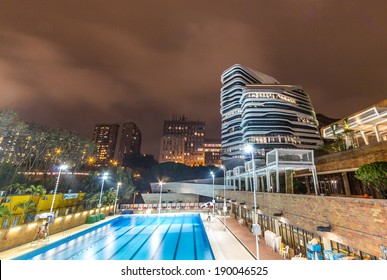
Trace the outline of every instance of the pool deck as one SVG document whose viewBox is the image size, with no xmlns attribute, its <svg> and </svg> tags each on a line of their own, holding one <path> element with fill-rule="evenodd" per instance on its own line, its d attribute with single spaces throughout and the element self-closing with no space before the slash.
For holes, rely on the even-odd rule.
<svg viewBox="0 0 387 280">
<path fill-rule="evenodd" d="M 207 216 L 203 213 L 200 213 L 216 260 L 255 260 L 255 237 L 246 227 L 239 224 L 236 219 L 228 217 L 226 219 L 227 230 L 226 231 L 223 222 L 223 217 L 216 217 L 209 221 L 206 220 Z M 0 260 L 9 260 L 21 255 L 29 252 L 45 244 L 42 242 L 31 246 L 31 242 L 0 253 Z M 259 259 L 264 260 L 283 260 L 282 256 L 278 253 L 273 251 L 269 246 L 265 244 L 264 240 L 261 237 L 259 244 Z M 49 237 L 49 242 L 51 243 L 97 225 L 95 224 L 85 224 L 60 233 L 54 234 Z M 103 221 L 107 221 L 119 217 L 119 215 L 114 216 L 109 216 Z"/>
<path fill-rule="evenodd" d="M 219 260 L 255 260 L 256 244 L 255 236 L 249 231 L 247 227 L 240 225 L 235 218 L 226 217 L 226 223 L 227 229 L 225 231 L 223 215 L 208 222 L 204 219 L 203 220 L 212 249 L 216 259 Z M 259 242 L 259 260 L 284 260 L 282 255 L 272 250 L 270 246 L 266 245 L 264 239 L 260 237 Z"/>
</svg>

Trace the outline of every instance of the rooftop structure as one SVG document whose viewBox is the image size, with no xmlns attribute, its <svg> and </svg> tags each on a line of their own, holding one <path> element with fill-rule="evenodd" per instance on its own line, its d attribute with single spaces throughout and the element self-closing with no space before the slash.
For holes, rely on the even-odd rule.
<svg viewBox="0 0 387 280">
<path fill-rule="evenodd" d="M 300 86 L 282 85 L 275 79 L 267 75 L 239 65 L 234 65 L 222 74 L 221 106 L 222 126 L 222 160 L 228 169 L 238 166 L 243 166 L 245 156 L 242 148 L 248 143 L 254 146 L 257 154 L 257 159 L 261 159 L 263 164 L 267 152 L 276 148 L 305 149 L 313 149 L 323 144 L 317 126 L 315 114 L 309 97 Z"/>
<path fill-rule="evenodd" d="M 356 144 L 362 145 L 363 144 L 367 145 L 371 142 L 376 142 L 387 141 L 387 99 L 360 111 L 329 125 L 322 128 L 322 135 L 324 138 L 333 139 L 339 134 L 347 132 L 353 132 Z"/>
</svg>

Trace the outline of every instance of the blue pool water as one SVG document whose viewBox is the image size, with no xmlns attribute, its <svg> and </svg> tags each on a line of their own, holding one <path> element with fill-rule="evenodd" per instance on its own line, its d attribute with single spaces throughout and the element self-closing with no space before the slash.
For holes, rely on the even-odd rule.
<svg viewBox="0 0 387 280">
<path fill-rule="evenodd" d="M 30 259 L 35 260 L 210 260 L 214 259 L 212 251 L 199 214 L 169 214 L 167 215 L 136 215 L 122 216 L 118 218 L 104 223 L 59 241 L 47 245 L 28 253 L 15 258 L 19 260 L 26 260 Z"/>
</svg>

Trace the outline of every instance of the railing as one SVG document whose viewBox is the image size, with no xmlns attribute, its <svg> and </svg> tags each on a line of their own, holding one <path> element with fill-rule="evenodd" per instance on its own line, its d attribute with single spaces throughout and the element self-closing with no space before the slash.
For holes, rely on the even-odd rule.
<svg viewBox="0 0 387 280">
<path fill-rule="evenodd" d="M 216 203 L 213 207 L 212 205 L 208 206 L 203 206 L 207 203 L 199 203 L 185 202 L 187 203 L 182 202 L 180 203 L 176 202 L 174 203 L 162 203 L 161 206 L 161 210 L 164 211 L 168 210 L 171 211 L 177 210 L 181 211 L 188 210 L 200 210 L 211 209 L 215 207 L 216 211 L 218 209 L 222 209 L 223 205 L 223 203 Z M 142 212 L 147 210 L 150 209 L 151 211 L 155 211 L 159 209 L 160 204 L 156 203 L 147 203 L 149 204 L 143 203 L 145 204 L 121 204 L 120 206 L 120 210 L 128 209 L 133 210 L 138 212 Z"/>
</svg>

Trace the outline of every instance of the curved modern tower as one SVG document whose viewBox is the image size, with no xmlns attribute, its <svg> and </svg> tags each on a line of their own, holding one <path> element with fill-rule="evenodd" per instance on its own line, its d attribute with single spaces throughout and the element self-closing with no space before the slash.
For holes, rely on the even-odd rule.
<svg viewBox="0 0 387 280">
<path fill-rule="evenodd" d="M 264 159 L 266 152 L 276 148 L 284 148 L 313 149 L 322 144 L 322 140 L 318 131 L 314 110 L 308 95 L 303 91 L 301 87 L 289 85 L 282 85 L 275 79 L 267 75 L 239 65 L 235 65 L 223 72 L 221 79 L 223 85 L 221 92 L 222 140 L 222 159 L 227 169 L 243 165 L 245 155 L 243 149 L 247 143 L 254 145 L 258 158 Z"/>
</svg>

